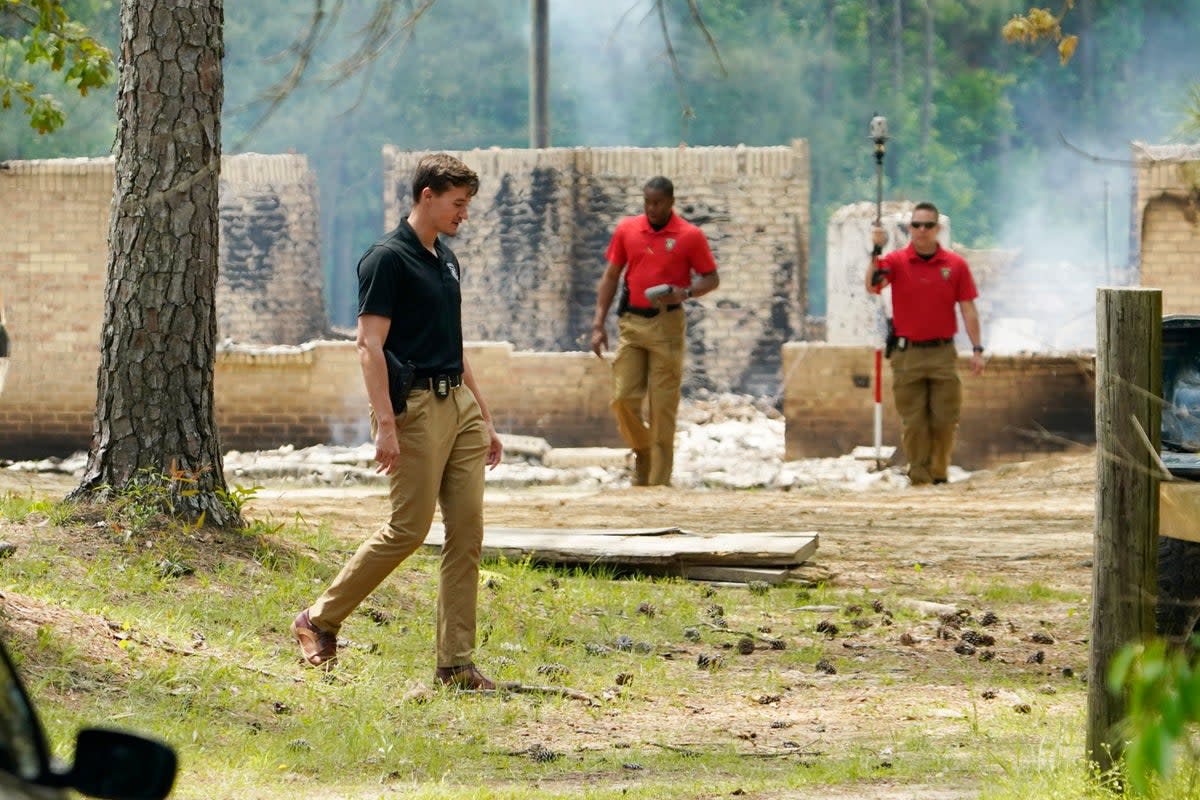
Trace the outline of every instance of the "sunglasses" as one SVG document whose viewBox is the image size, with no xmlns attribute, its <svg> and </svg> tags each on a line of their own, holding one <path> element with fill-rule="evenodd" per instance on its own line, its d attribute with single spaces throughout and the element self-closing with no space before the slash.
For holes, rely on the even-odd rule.
<svg viewBox="0 0 1200 800">
<path fill-rule="evenodd" d="M 939 223 L 932 221 L 910 221 L 910 227 L 918 229 L 924 228 L 925 229 L 932 229 Z"/>
</svg>

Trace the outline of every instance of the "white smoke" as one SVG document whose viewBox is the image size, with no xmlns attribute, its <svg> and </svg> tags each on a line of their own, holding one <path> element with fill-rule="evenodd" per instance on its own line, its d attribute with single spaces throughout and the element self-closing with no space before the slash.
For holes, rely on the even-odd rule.
<svg viewBox="0 0 1200 800">
<path fill-rule="evenodd" d="M 585 146 L 642 146 L 662 144 L 664 134 L 655 103 L 648 92 L 648 75 L 669 71 L 659 22 L 648 0 L 550 0 L 550 14 L 552 118 L 562 119 L 567 113 L 572 119 L 559 125 L 576 132 L 569 144 Z M 570 97 L 570 108 L 563 108 L 560 98 Z"/>
<path fill-rule="evenodd" d="M 1189 86 L 1200 73 L 1200 55 L 1195 48 L 1168 45 L 1180 36 L 1180 21 L 1149 13 L 1140 26 L 1146 44 L 1141 55 L 1124 58 L 1122 69 L 1130 70 L 1139 89 L 1133 97 L 1101 97 L 1089 119 L 1079 119 L 1071 109 L 1078 108 L 1080 57 L 1049 77 L 1029 102 L 1044 110 L 1040 121 L 1044 130 L 1060 130 L 1059 139 L 1021 169 L 1006 165 L 1000 191 L 1012 213 L 995 234 L 997 246 L 1020 252 L 1011 269 L 995 276 L 988 289 L 995 303 L 992 330 L 983 332 L 993 351 L 1057 351 L 1095 348 L 1095 297 L 1097 287 L 1137 284 L 1137 255 L 1131 231 L 1136 175 L 1131 142 L 1172 142 L 1183 120 Z M 1111 12 L 1116 17 L 1096 19 L 1092 31 L 1127 23 L 1119 6 Z"/>
</svg>

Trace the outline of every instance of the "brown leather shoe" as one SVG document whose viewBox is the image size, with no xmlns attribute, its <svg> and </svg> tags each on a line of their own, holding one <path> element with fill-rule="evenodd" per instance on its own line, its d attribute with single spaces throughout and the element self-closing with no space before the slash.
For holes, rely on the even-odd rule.
<svg viewBox="0 0 1200 800">
<path fill-rule="evenodd" d="M 299 644 L 304 660 L 312 666 L 331 666 L 337 659 L 337 634 L 318 629 L 309 619 L 309 613 L 306 609 L 297 615 L 291 627 L 292 632 Z"/>
<path fill-rule="evenodd" d="M 468 690 L 491 690 L 496 688 L 495 683 L 487 678 L 477 669 L 473 663 L 451 667 L 438 667 L 435 672 L 435 682 L 446 685 Z"/>
</svg>

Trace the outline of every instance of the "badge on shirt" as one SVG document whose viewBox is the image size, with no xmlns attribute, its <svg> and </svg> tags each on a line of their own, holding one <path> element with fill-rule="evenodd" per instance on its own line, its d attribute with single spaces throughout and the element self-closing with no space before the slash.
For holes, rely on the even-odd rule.
<svg viewBox="0 0 1200 800">
<path fill-rule="evenodd" d="M 452 276 L 456 282 L 460 282 L 460 279 L 457 266 L 455 262 L 451 261 L 447 261 L 446 266 Z"/>
<path fill-rule="evenodd" d="M 940 271 L 941 271 L 941 275 L 944 281 L 948 281 L 952 270 L 948 267 L 942 267 Z"/>
<path fill-rule="evenodd" d="M 666 250 L 669 252 L 672 251 L 677 241 L 668 237 L 665 241 Z"/>
</svg>

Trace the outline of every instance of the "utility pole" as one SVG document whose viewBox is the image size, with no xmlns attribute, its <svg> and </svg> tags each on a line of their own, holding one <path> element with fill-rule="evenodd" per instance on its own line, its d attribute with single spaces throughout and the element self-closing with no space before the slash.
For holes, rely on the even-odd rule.
<svg viewBox="0 0 1200 800">
<path fill-rule="evenodd" d="M 546 148 L 550 146 L 548 97 L 549 47 L 549 21 L 548 0 L 531 0 L 530 95 L 530 148 Z"/>
</svg>

